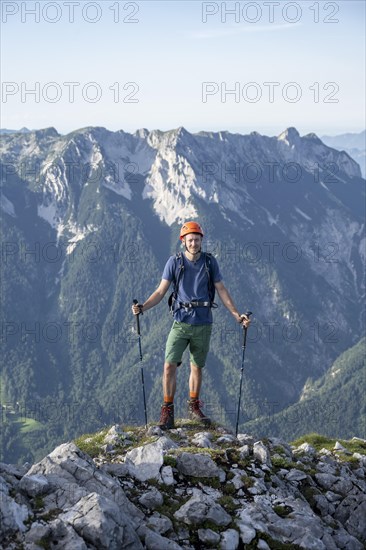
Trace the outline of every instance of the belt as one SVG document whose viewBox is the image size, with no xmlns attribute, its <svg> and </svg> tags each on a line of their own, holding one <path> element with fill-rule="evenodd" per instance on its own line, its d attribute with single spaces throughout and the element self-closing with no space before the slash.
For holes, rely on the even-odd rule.
<svg viewBox="0 0 366 550">
<path fill-rule="evenodd" d="M 179 302 L 180 307 L 188 308 L 203 307 L 211 307 L 211 302 L 195 301 L 191 301 L 193 302 Z"/>
</svg>

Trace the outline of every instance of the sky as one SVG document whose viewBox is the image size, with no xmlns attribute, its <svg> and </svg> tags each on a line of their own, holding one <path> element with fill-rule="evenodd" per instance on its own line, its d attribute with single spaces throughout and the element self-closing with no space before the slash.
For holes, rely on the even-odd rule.
<svg viewBox="0 0 366 550">
<path fill-rule="evenodd" d="M 140 128 L 167 130 L 183 126 L 190 132 L 226 130 L 245 134 L 255 130 L 265 135 L 277 135 L 290 126 L 296 127 L 301 135 L 312 132 L 320 136 L 365 130 L 365 1 L 246 1 L 242 2 L 162 1 L 39 1 L 1 1 L 1 128 L 19 129 L 23 127 L 37 129 L 53 126 L 62 134 L 87 126 L 102 126 L 110 130 L 132 132 Z"/>
</svg>

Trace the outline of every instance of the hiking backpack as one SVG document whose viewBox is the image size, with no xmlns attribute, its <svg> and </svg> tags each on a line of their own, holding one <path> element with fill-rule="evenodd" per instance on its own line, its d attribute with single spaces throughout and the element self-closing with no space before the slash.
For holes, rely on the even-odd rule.
<svg viewBox="0 0 366 550">
<path fill-rule="evenodd" d="M 173 291 L 169 297 L 168 301 L 169 309 L 172 315 L 180 308 L 175 307 L 178 295 L 179 284 L 182 278 L 184 271 L 184 263 L 182 255 L 182 251 L 175 254 L 175 270 L 173 282 Z M 210 308 L 216 308 L 217 304 L 214 302 L 215 296 L 215 288 L 213 280 L 212 254 L 207 252 L 201 252 L 204 256 L 205 262 L 205 267 L 206 273 L 208 277 L 208 291 L 210 303 Z"/>
</svg>

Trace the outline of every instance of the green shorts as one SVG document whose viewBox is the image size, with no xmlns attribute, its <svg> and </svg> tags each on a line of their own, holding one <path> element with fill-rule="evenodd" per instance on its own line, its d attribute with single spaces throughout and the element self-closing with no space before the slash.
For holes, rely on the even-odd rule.
<svg viewBox="0 0 366 550">
<path fill-rule="evenodd" d="M 165 358 L 165 362 L 172 363 L 181 363 L 183 353 L 189 343 L 190 355 L 190 362 L 200 368 L 204 367 L 209 348 L 210 340 L 212 329 L 212 324 L 196 325 L 192 325 L 182 322 L 174 321 L 166 343 Z"/>
</svg>

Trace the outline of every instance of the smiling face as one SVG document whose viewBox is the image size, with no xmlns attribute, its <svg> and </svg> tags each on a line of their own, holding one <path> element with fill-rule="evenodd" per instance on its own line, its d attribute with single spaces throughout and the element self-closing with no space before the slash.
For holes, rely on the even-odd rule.
<svg viewBox="0 0 366 550">
<path fill-rule="evenodd" d="M 200 234 L 196 233 L 190 233 L 183 238 L 183 243 L 185 244 L 187 251 L 193 255 L 201 251 L 202 237 Z"/>
</svg>

